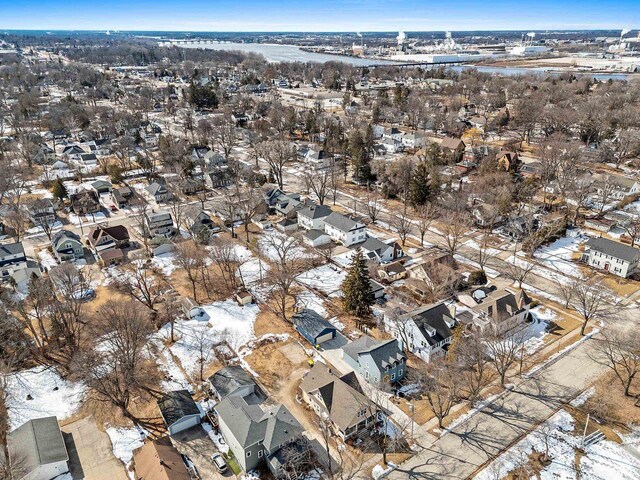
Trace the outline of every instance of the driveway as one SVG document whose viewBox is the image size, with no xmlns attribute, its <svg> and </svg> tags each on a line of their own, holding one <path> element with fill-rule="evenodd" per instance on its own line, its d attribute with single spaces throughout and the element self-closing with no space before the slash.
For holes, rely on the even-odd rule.
<svg viewBox="0 0 640 480">
<path fill-rule="evenodd" d="M 113 455 L 111 442 L 107 434 L 99 430 L 92 417 L 86 417 L 61 427 L 69 456 L 69 467 L 74 480 L 129 480 L 123 464 Z"/>
<path fill-rule="evenodd" d="M 218 451 L 206 431 L 199 425 L 173 435 L 171 438 L 174 445 L 179 452 L 187 456 L 194 464 L 202 480 L 218 480 L 233 477 L 233 474 L 229 468 L 225 475 L 220 474 L 215 468 L 210 459 L 212 455 Z"/>
</svg>

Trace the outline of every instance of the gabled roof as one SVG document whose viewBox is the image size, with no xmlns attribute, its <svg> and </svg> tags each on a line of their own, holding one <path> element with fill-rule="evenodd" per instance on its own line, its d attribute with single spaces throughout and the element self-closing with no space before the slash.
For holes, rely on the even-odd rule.
<svg viewBox="0 0 640 480">
<path fill-rule="evenodd" d="M 359 247 L 365 251 L 370 252 L 374 252 L 377 256 L 381 257 L 383 253 L 389 249 L 393 249 L 394 245 L 387 244 L 375 237 L 368 237 L 366 241 Z"/>
<path fill-rule="evenodd" d="M 444 149 L 455 150 L 457 150 L 461 145 L 464 146 L 464 142 L 460 139 L 458 138 L 448 137 L 444 137 L 440 143 L 440 147 Z"/>
<path fill-rule="evenodd" d="M 396 339 L 384 340 L 376 340 L 366 335 L 348 344 L 343 347 L 343 352 L 357 362 L 359 356 L 370 356 L 378 368 L 381 370 L 394 363 L 406 359 L 405 355 L 400 348 Z"/>
<path fill-rule="evenodd" d="M 448 307 L 443 303 L 438 303 L 419 308 L 407 313 L 403 318 L 411 318 L 418 328 L 427 342 L 431 345 L 435 345 L 441 341 L 451 337 L 453 333 L 447 322 L 451 323 L 454 319 L 452 318 Z"/>
<path fill-rule="evenodd" d="M 166 193 L 167 189 L 166 189 L 165 185 L 159 182 L 154 182 L 152 183 L 146 187 L 146 190 L 152 195 L 162 194 Z"/>
<path fill-rule="evenodd" d="M 186 390 L 177 390 L 166 394 L 158 399 L 157 403 L 167 426 L 172 425 L 184 417 L 192 415 L 199 415 L 200 411 L 197 406 L 190 393 Z"/>
<path fill-rule="evenodd" d="M 99 242 L 102 237 L 106 235 L 112 237 L 116 241 L 124 241 L 130 238 L 127 228 L 123 225 L 115 225 L 110 227 L 106 226 L 98 226 L 91 230 L 88 236 L 90 243 L 94 245 Z"/>
<path fill-rule="evenodd" d="M 586 246 L 594 250 L 605 254 L 631 263 L 637 260 L 640 256 L 640 250 L 635 248 L 606 238 L 601 237 L 599 238 L 591 238 L 586 242 Z"/>
<path fill-rule="evenodd" d="M 364 224 L 358 222 L 346 216 L 336 212 L 333 212 L 324 219 L 325 223 L 343 232 L 347 232 L 361 228 L 364 228 Z"/>
<path fill-rule="evenodd" d="M 221 398 L 224 398 L 232 394 L 240 388 L 248 386 L 256 386 L 256 383 L 249 373 L 247 373 L 240 365 L 232 365 L 220 369 L 208 379 L 212 386 Z"/>
<path fill-rule="evenodd" d="M 68 461 L 68 454 L 56 416 L 42 418 L 33 419 L 25 423 L 9 434 L 8 442 L 11 451 L 21 455 L 24 459 L 24 467 L 29 471 L 34 471 L 40 466 L 64 461 Z"/>
<path fill-rule="evenodd" d="M 138 448 L 133 451 L 133 457 L 136 480 L 190 480 L 190 476 L 181 455 L 173 445 L 168 437 L 165 437 L 160 439 L 146 442 L 142 447 Z"/>
<path fill-rule="evenodd" d="M 356 377 L 352 373 L 342 377 L 338 376 L 322 362 L 317 362 L 303 378 L 300 387 L 303 392 L 313 395 L 312 400 L 321 404 L 329 418 L 342 432 L 364 419 L 357 413 L 371 406 L 372 402 L 364 395 Z M 369 415 L 374 412 L 368 412 Z"/>
<path fill-rule="evenodd" d="M 79 236 L 75 233 L 64 229 L 57 232 L 52 236 L 51 241 L 52 246 L 55 250 L 59 250 L 60 244 L 65 242 L 71 240 L 75 241 L 81 244 L 81 240 Z"/>
<path fill-rule="evenodd" d="M 328 330 L 336 330 L 336 327 L 332 325 L 329 321 L 315 311 L 310 309 L 305 309 L 293 315 L 292 320 L 295 327 L 312 337 L 316 338 L 324 332 Z"/>
<path fill-rule="evenodd" d="M 16 243 L 6 244 L 0 245 L 0 258 L 20 254 L 25 255 L 24 248 L 22 242 L 14 242 Z"/>
<path fill-rule="evenodd" d="M 331 214 L 332 210 L 328 206 L 322 205 L 312 205 L 302 208 L 297 212 L 299 216 L 302 216 L 311 219 L 317 219 L 324 218 Z"/>
</svg>

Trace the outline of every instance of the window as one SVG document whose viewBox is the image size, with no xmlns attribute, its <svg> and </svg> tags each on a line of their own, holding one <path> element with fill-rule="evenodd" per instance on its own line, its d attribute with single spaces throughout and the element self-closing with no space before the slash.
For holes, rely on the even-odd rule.
<svg viewBox="0 0 640 480">
<path fill-rule="evenodd" d="M 263 452 L 261 449 L 258 453 L 258 457 L 261 458 L 262 458 L 263 454 Z"/>
<path fill-rule="evenodd" d="M 395 380 L 396 375 L 397 374 L 393 373 L 391 375 L 391 380 Z"/>
<path fill-rule="evenodd" d="M 403 370 L 402 368 L 398 370 L 398 377 L 401 377 L 403 374 Z"/>
<path fill-rule="evenodd" d="M 250 457 L 251 455 L 251 451 L 247 451 L 246 456 L 246 457 Z"/>
</svg>

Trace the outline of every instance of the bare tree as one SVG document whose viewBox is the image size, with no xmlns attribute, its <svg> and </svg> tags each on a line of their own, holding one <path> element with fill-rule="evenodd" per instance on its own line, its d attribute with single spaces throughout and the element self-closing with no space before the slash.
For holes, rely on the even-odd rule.
<svg viewBox="0 0 640 480">
<path fill-rule="evenodd" d="M 452 256 L 456 254 L 460 247 L 464 236 L 468 231 L 469 225 L 468 219 L 463 213 L 457 212 L 447 212 L 442 218 L 440 225 L 440 229 L 437 233 L 440 240 L 439 245 Z"/>
<path fill-rule="evenodd" d="M 238 215 L 242 220 L 244 225 L 245 239 L 248 244 L 249 241 L 249 226 L 261 205 L 263 204 L 263 200 L 259 190 L 253 189 L 248 189 L 238 193 L 237 209 Z"/>
<path fill-rule="evenodd" d="M 606 286 L 596 279 L 585 280 L 576 278 L 573 282 L 573 294 L 570 301 L 571 307 L 579 313 L 583 321 L 580 332 L 584 336 L 588 323 L 597 318 L 603 319 L 607 317 L 610 312 L 607 298 L 610 294 Z"/>
<path fill-rule="evenodd" d="M 175 260 L 177 264 L 185 274 L 188 281 L 191 287 L 191 291 L 194 301 L 198 302 L 198 293 L 197 288 L 202 269 L 206 264 L 205 260 L 206 256 L 206 252 L 199 246 L 193 242 L 188 241 L 175 245 Z"/>
<path fill-rule="evenodd" d="M 428 370 L 424 375 L 423 386 L 423 394 L 427 400 L 430 409 L 438 421 L 439 428 L 444 428 L 443 420 L 448 416 L 452 408 L 458 401 L 460 384 L 458 373 L 454 367 L 443 358 L 440 358 L 431 360 Z"/>
<path fill-rule="evenodd" d="M 422 248 L 424 245 L 424 240 L 425 236 L 436 217 L 437 213 L 436 209 L 432 203 L 426 203 L 425 205 L 421 205 L 417 210 L 418 218 L 416 224 L 418 231 L 420 235 L 420 244 Z"/>
<path fill-rule="evenodd" d="M 391 217 L 390 222 L 391 226 L 396 230 L 401 241 L 403 247 L 405 246 L 407 238 L 410 235 L 413 223 L 411 219 L 406 212 L 402 212 Z"/>
<path fill-rule="evenodd" d="M 118 276 L 115 283 L 115 287 L 121 292 L 144 305 L 152 311 L 156 311 L 156 305 L 162 300 L 164 292 L 167 288 L 162 273 L 151 265 L 145 265 L 138 263 L 131 263 L 123 267 L 124 274 Z"/>
<path fill-rule="evenodd" d="M 632 396 L 631 389 L 636 376 L 640 373 L 640 335 L 636 329 L 628 330 L 624 330 L 618 326 L 609 326 L 601 331 L 601 338 L 597 339 L 595 354 L 591 356 L 592 359 L 612 370 L 624 389 L 625 396 Z"/>
<path fill-rule="evenodd" d="M 99 403 L 108 403 L 118 408 L 126 418 L 139 425 L 141 421 L 130 411 L 131 403 L 135 396 L 150 386 L 150 381 L 154 378 L 145 362 L 144 350 L 149 336 L 152 331 L 152 325 L 149 319 L 148 312 L 143 306 L 131 300 L 127 302 L 109 301 L 98 311 L 98 319 L 95 323 L 95 335 L 102 339 L 99 348 L 93 348 L 82 359 L 78 369 L 81 373 L 83 380 L 89 389 L 91 398 Z"/>
<path fill-rule="evenodd" d="M 380 196 L 377 191 L 372 190 L 367 193 L 366 204 L 366 210 L 367 214 L 371 221 L 371 222 L 375 223 L 379 216 L 382 209 L 382 202 Z"/>
<path fill-rule="evenodd" d="M 319 171 L 309 171 L 304 174 L 304 178 L 307 190 L 315 195 L 320 205 L 324 205 L 325 202 L 330 192 L 331 180 L 331 176 L 332 174 L 330 169 L 325 168 Z"/>
<path fill-rule="evenodd" d="M 296 160 L 296 152 L 295 147 L 291 143 L 284 140 L 273 140 L 263 143 L 261 149 L 261 157 L 267 162 L 279 188 L 283 189 L 283 175 L 285 166 Z"/>
<path fill-rule="evenodd" d="M 507 372 L 516 364 L 523 354 L 524 332 L 521 330 L 514 332 L 508 332 L 504 335 L 490 325 L 488 328 L 494 332 L 487 332 L 487 336 L 485 344 L 487 353 L 494 368 L 500 379 L 500 383 L 504 388 L 507 378 Z"/>
<path fill-rule="evenodd" d="M 450 349 L 449 355 L 453 356 L 463 379 L 461 390 L 472 404 L 478 399 L 483 388 L 487 386 L 491 381 L 491 377 L 489 369 L 490 365 L 490 361 L 485 344 L 486 337 L 479 331 L 466 336 L 461 335 L 455 348 Z"/>
</svg>

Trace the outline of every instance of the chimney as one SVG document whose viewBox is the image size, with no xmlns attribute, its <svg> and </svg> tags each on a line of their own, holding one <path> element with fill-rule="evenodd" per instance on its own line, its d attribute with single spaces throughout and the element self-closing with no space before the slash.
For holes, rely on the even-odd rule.
<svg viewBox="0 0 640 480">
<path fill-rule="evenodd" d="M 450 314 L 450 316 L 454 319 L 455 319 L 456 313 L 456 305 L 453 303 L 448 306 L 448 307 Z"/>
</svg>

